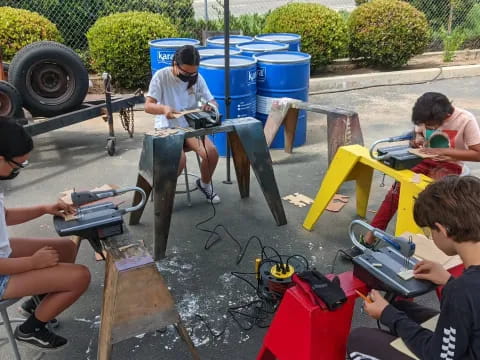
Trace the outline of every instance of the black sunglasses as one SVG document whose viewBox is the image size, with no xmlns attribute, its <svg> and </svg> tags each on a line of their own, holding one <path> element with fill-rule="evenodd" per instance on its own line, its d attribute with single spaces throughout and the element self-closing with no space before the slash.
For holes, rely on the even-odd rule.
<svg viewBox="0 0 480 360">
<path fill-rule="evenodd" d="M 185 75 L 190 77 L 194 77 L 199 73 L 197 72 L 192 72 L 194 73 L 188 72 L 181 67 L 177 62 L 176 64 L 180 71 L 181 70 L 184 74 Z"/>
<path fill-rule="evenodd" d="M 27 160 L 22 163 L 20 163 L 12 159 L 6 158 L 5 159 L 6 161 L 13 164 L 17 166 L 17 168 L 22 168 L 20 169 L 26 168 L 29 164 L 28 160 Z"/>
</svg>

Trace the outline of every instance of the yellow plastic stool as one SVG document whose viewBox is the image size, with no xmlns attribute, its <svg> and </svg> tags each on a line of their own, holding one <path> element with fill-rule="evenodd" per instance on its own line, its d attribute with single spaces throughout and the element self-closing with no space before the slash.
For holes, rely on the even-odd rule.
<svg viewBox="0 0 480 360">
<path fill-rule="evenodd" d="M 377 170 L 397 180 L 401 184 L 395 233 L 397 236 L 407 231 L 415 233 L 421 233 L 413 218 L 413 206 L 416 197 L 433 179 L 421 174 L 417 174 L 409 170 L 395 170 L 370 157 L 368 149 L 359 145 L 350 145 L 339 148 L 326 173 L 320 188 L 303 224 L 304 228 L 311 231 L 333 197 L 344 182 L 354 180 L 356 181 L 356 198 L 357 214 L 362 217 L 366 217 L 368 202 L 372 180 L 373 171 Z"/>
</svg>

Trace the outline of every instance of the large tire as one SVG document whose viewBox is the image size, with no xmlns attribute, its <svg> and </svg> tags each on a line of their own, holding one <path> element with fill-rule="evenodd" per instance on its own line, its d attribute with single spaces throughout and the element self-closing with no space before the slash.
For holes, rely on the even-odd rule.
<svg viewBox="0 0 480 360">
<path fill-rule="evenodd" d="M 22 99 L 19 93 L 14 86 L 5 81 L 0 81 L 0 117 L 11 118 L 20 117 L 23 112 L 22 107 Z"/>
<path fill-rule="evenodd" d="M 88 73 L 80 58 L 73 50 L 61 44 L 50 41 L 40 41 L 28 45 L 20 50 L 11 61 L 8 74 L 9 82 L 14 85 L 22 96 L 25 107 L 35 116 L 53 116 L 65 113 L 75 109 L 82 103 L 87 93 L 89 84 Z"/>
</svg>

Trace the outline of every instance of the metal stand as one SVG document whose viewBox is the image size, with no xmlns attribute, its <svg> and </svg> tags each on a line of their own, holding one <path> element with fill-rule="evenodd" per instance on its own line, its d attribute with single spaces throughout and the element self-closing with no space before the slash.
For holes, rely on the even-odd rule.
<svg viewBox="0 0 480 360">
<path fill-rule="evenodd" d="M 178 167 L 185 138 L 203 136 L 227 131 L 231 146 L 239 190 L 241 198 L 249 197 L 250 173 L 250 164 L 260 185 L 268 205 L 276 222 L 279 226 L 287 223 L 286 217 L 273 171 L 272 162 L 265 140 L 261 122 L 252 118 L 241 118 L 232 120 L 227 120 L 217 127 L 186 132 L 180 129 L 169 129 L 146 135 L 140 160 L 137 185 L 145 191 L 148 197 L 152 189 L 154 193 L 154 258 L 157 260 L 165 256 L 174 200 Z M 143 207 L 139 210 L 131 213 L 130 220 L 131 225 L 138 224 L 143 212 Z M 140 198 L 135 195 L 133 204 L 139 204 Z"/>
</svg>

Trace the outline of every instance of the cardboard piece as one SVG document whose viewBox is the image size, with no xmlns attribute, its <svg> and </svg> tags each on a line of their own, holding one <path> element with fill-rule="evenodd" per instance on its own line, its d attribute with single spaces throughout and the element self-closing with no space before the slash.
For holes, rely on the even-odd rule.
<svg viewBox="0 0 480 360">
<path fill-rule="evenodd" d="M 334 196 L 328 205 L 327 204 L 326 210 L 332 212 L 339 212 L 347 204 L 349 200 L 349 196 L 339 194 L 335 194 Z"/>
<path fill-rule="evenodd" d="M 310 198 L 302 194 L 296 193 L 292 194 L 294 195 L 287 195 L 281 199 L 286 200 L 292 204 L 298 207 L 305 207 L 305 206 L 313 203 L 313 199 Z"/>
<path fill-rule="evenodd" d="M 413 359 L 419 360 L 408 348 L 405 344 L 401 338 L 397 338 L 389 344 L 398 351 L 412 358 Z M 440 315 L 437 315 L 432 318 L 428 320 L 421 324 L 422 327 L 428 329 L 432 331 L 435 331 L 436 326 L 438 322 L 439 316 Z"/>
</svg>

